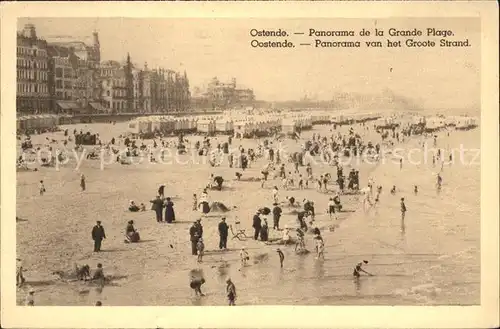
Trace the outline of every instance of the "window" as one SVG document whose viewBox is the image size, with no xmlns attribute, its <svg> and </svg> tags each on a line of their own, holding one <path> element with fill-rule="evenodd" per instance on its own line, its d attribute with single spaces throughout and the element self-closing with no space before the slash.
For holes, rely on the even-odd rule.
<svg viewBox="0 0 500 329">
<path fill-rule="evenodd" d="M 56 88 L 61 89 L 63 88 L 62 81 L 63 80 L 56 80 Z"/>
<path fill-rule="evenodd" d="M 56 68 L 56 77 L 62 77 L 63 73 L 63 72 L 62 68 Z"/>
<path fill-rule="evenodd" d="M 108 89 L 107 94 L 107 96 L 110 96 L 110 91 Z"/>
</svg>

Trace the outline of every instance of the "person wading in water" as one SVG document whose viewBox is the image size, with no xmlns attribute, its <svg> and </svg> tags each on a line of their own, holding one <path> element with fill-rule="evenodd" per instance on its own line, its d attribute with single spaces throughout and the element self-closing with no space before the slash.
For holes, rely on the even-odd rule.
<svg viewBox="0 0 500 329">
<path fill-rule="evenodd" d="M 276 249 L 278 250 L 276 250 L 279 256 L 280 263 L 280 267 L 283 268 L 283 264 L 284 260 L 285 257 L 283 252 L 278 248 Z"/>
<path fill-rule="evenodd" d="M 233 282 L 228 278 L 226 281 L 227 285 L 226 288 L 226 292 L 229 304 L 229 306 L 235 306 L 236 294 L 236 288 Z"/>
</svg>

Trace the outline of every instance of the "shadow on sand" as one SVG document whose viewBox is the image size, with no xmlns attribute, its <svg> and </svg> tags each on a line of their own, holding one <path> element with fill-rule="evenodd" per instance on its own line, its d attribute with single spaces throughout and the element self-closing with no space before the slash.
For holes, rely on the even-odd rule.
<svg viewBox="0 0 500 329">
<path fill-rule="evenodd" d="M 58 282 L 54 280 L 39 280 L 37 281 L 25 281 L 21 287 L 19 288 L 23 288 L 27 286 L 32 287 L 40 287 L 54 285 Z"/>
<path fill-rule="evenodd" d="M 102 253 L 106 253 L 110 252 L 108 253 L 116 252 L 127 251 L 127 249 L 103 249 L 99 251 Z"/>
<path fill-rule="evenodd" d="M 153 242 L 157 240 L 147 239 L 143 239 L 145 240 L 139 240 L 138 242 L 134 242 L 136 243 L 142 244 L 141 243 Z M 133 244 L 135 243 L 130 243 Z"/>
<path fill-rule="evenodd" d="M 191 224 L 195 221 L 181 221 L 177 220 L 173 222 L 171 223 L 173 224 Z"/>
</svg>

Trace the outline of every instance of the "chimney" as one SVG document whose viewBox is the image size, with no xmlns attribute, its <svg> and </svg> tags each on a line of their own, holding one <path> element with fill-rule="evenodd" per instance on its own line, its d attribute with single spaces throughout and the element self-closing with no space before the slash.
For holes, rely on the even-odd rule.
<svg viewBox="0 0 500 329">
<path fill-rule="evenodd" d="M 147 71 L 148 69 L 148 65 L 146 61 L 144 64 L 144 71 Z"/>
</svg>

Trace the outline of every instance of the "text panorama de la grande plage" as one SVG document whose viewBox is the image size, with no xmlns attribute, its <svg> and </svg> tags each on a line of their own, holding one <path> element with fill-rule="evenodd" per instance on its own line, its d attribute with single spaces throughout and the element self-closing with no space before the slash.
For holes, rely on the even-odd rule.
<svg viewBox="0 0 500 329">
<path fill-rule="evenodd" d="M 297 46 L 303 47 L 328 48 L 358 48 L 362 47 L 375 48 L 391 47 L 396 48 L 400 47 L 413 48 L 454 47 L 470 47 L 471 45 L 468 39 L 461 39 L 457 38 L 452 30 L 434 28 L 418 29 L 399 29 L 393 28 L 383 29 L 377 28 L 373 29 L 347 30 L 322 30 L 311 28 L 304 31 L 289 32 L 283 29 L 279 28 L 277 29 L 252 29 L 248 32 L 251 37 L 250 46 L 254 48 L 294 48 Z"/>
</svg>

